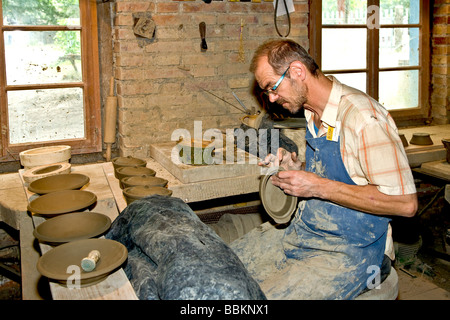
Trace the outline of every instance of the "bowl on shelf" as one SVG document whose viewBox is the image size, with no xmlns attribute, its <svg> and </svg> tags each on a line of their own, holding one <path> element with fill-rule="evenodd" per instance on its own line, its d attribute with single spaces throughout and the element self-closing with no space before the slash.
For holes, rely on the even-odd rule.
<svg viewBox="0 0 450 320">
<path fill-rule="evenodd" d="M 137 186 L 143 186 L 148 185 L 146 186 L 162 187 L 166 187 L 168 183 L 168 180 L 158 177 L 150 175 L 142 175 L 140 176 L 132 176 L 121 179 L 121 183 L 123 187 L 123 189 L 130 187 Z"/>
<path fill-rule="evenodd" d="M 128 157 L 117 157 L 111 160 L 112 164 L 113 164 L 115 177 L 118 178 L 116 171 L 118 168 L 125 167 L 145 167 L 147 163 L 145 160 L 137 158 L 130 156 L 126 156 Z"/>
<path fill-rule="evenodd" d="M 413 133 L 413 135 L 410 141 L 410 144 L 417 145 L 432 145 L 433 143 L 429 133 Z"/>
<path fill-rule="evenodd" d="M 152 195 L 156 194 L 164 196 L 171 196 L 173 191 L 169 189 L 164 187 L 139 186 L 133 186 L 135 187 L 130 187 L 126 188 L 123 190 L 123 194 L 128 205 L 135 201 L 146 197 Z"/>
</svg>

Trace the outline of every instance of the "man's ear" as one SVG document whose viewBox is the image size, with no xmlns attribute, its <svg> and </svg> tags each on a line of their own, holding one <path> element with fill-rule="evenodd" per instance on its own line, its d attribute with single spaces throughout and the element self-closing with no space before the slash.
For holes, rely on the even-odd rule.
<svg viewBox="0 0 450 320">
<path fill-rule="evenodd" d="M 290 64 L 290 68 L 289 73 L 290 77 L 294 79 L 299 79 L 303 81 L 304 81 L 307 75 L 306 70 L 307 72 L 305 65 L 299 61 L 295 61 Z"/>
</svg>

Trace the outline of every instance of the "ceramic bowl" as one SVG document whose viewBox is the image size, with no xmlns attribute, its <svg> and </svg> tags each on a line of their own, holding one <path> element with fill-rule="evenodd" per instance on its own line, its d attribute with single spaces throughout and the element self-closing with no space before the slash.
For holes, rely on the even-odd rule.
<svg viewBox="0 0 450 320">
<path fill-rule="evenodd" d="M 46 194 L 52 192 L 63 190 L 71 190 L 80 189 L 85 185 L 91 180 L 86 175 L 74 173 L 70 173 L 68 174 L 64 174 L 54 175 L 42 178 L 31 182 L 27 189 L 30 191 L 39 194 Z"/>
<path fill-rule="evenodd" d="M 134 166 L 135 167 L 121 167 L 116 170 L 118 180 L 120 185 L 122 189 L 123 187 L 121 181 L 123 179 L 127 177 L 136 176 L 140 176 L 144 175 L 155 176 L 156 172 L 152 169 L 151 168 Z"/>
<path fill-rule="evenodd" d="M 399 133 L 399 136 L 403 145 L 405 148 L 409 145 L 405 136 L 403 133 Z"/>
<path fill-rule="evenodd" d="M 159 177 L 148 175 L 142 175 L 140 176 L 136 176 L 126 177 L 122 179 L 121 178 L 121 182 L 124 189 L 125 188 L 136 186 L 145 186 L 164 187 L 168 184 L 168 180 Z"/>
<path fill-rule="evenodd" d="M 416 145 L 432 145 L 433 143 L 429 133 L 414 133 L 410 141 L 411 144 Z"/>
<path fill-rule="evenodd" d="M 69 242 L 83 239 L 87 239 L 99 236 L 108 230 L 111 224 L 111 219 L 107 216 L 103 214 L 94 212 L 74 212 L 48 219 L 36 227 L 33 232 L 34 236 L 40 241 L 53 245 L 58 245 Z"/>
<path fill-rule="evenodd" d="M 51 216 L 80 211 L 89 207 L 97 201 L 96 195 L 92 192 L 80 190 L 64 190 L 60 191 L 57 191 L 42 195 L 31 201 L 27 207 L 28 211 L 45 216 Z"/>
<path fill-rule="evenodd" d="M 445 148 L 447 152 L 446 155 L 446 159 L 449 164 L 450 162 L 450 138 L 448 139 L 443 139 L 441 140 L 444 145 Z"/>
<path fill-rule="evenodd" d="M 115 177 L 118 178 L 117 173 L 116 175 L 116 170 L 121 167 L 136 167 L 134 166 L 141 167 L 145 167 L 147 163 L 145 160 L 128 156 L 126 157 L 117 157 L 111 160 L 112 163 L 114 168 Z"/>
<path fill-rule="evenodd" d="M 44 276 L 55 282 L 70 288 L 84 287 L 96 284 L 104 280 L 110 274 L 117 270 L 125 261 L 128 255 L 128 251 L 124 245 L 116 241 L 108 239 L 84 239 L 65 243 L 50 250 L 44 254 L 38 259 L 37 266 L 37 270 Z M 81 261 L 93 250 L 98 250 L 101 254 L 94 270 L 90 272 L 85 272 L 81 267 Z M 74 277 L 74 271 L 78 271 L 77 276 L 79 277 Z M 78 284 L 76 280 L 80 280 Z"/>
<path fill-rule="evenodd" d="M 172 191 L 170 189 L 162 187 L 139 186 L 133 186 L 135 187 L 130 187 L 126 188 L 123 190 L 123 194 L 127 203 L 127 205 L 131 204 L 133 201 L 141 199 L 151 195 L 157 194 L 165 196 L 170 196 L 172 195 Z"/>
<path fill-rule="evenodd" d="M 71 157 L 71 147 L 66 145 L 60 145 L 58 146 L 52 146 L 42 147 L 26 150 L 19 153 L 20 161 L 22 165 L 27 169 L 34 167 L 39 166 L 62 162 L 68 162 Z"/>
</svg>

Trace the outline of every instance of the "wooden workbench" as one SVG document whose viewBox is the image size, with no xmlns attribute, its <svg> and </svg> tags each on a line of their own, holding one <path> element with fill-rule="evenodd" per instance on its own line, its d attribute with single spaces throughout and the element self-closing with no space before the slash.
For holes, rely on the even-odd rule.
<svg viewBox="0 0 450 320">
<path fill-rule="evenodd" d="M 35 226 L 43 221 L 41 217 L 34 216 L 30 217 L 26 210 L 26 203 L 37 196 L 28 191 L 26 184 L 19 177 L 23 170 L 18 173 L 6 174 L 0 187 L 0 207 L 1 211 L 0 219 L 17 229 L 20 227 L 22 286 L 24 300 L 37 298 L 33 291 L 40 280 L 40 276 L 36 269 L 36 263 L 39 255 L 33 247 L 36 240 L 32 233 Z M 209 200 L 224 197 L 253 193 L 259 191 L 260 172 L 248 167 L 233 167 L 239 171 L 239 175 L 225 176 L 219 178 L 185 183 L 176 177 L 157 161 L 153 159 L 147 159 L 147 166 L 156 171 L 156 175 L 169 181 L 168 186 L 173 192 L 173 196 L 178 197 L 187 203 Z M 98 199 L 97 204 L 93 211 L 104 213 L 114 220 L 126 206 L 126 203 L 110 162 L 84 165 L 72 165 L 72 172 L 84 173 L 90 177 L 91 181 L 84 189 L 95 193 Z M 52 282 L 50 288 L 53 299 L 137 299 L 136 295 L 122 269 L 110 275 L 105 281 L 96 285 L 74 290 L 70 290 Z M 450 137 L 450 125 L 441 126 L 423 127 L 400 130 L 409 141 L 414 132 L 429 132 L 435 145 L 422 147 L 410 145 L 405 149 L 412 168 L 426 162 L 439 161 L 445 159 L 446 152 L 439 139 Z M 52 248 L 40 243 L 40 248 L 43 253 Z M 213 166 L 207 170 L 229 170 L 222 167 Z M 21 195 L 18 190 L 25 191 Z"/>
<path fill-rule="evenodd" d="M 111 274 L 104 280 L 97 284 L 90 286 L 73 289 L 70 289 L 56 282 L 49 281 L 51 294 L 54 300 L 137 300 L 137 297 L 131 285 L 122 268 Z M 90 191 L 97 195 L 97 202 L 92 211 L 98 212 L 107 215 L 112 221 L 120 215 L 103 170 L 103 165 L 98 164 L 93 165 L 77 166 L 72 167 L 72 172 L 80 173 L 89 177 L 90 181 L 82 190 Z M 44 217 L 31 213 L 34 229 L 46 220 Z M 22 180 L 25 192 L 27 196 L 28 203 L 38 196 L 28 190 L 27 184 Z M 39 243 L 41 253 L 44 254 L 54 247 L 44 243 Z M 22 178 L 23 170 L 18 171 Z M 32 233 L 32 230 L 27 231 Z"/>
<path fill-rule="evenodd" d="M 173 196 L 182 198 L 186 203 L 257 192 L 259 188 L 259 174 L 237 176 L 221 179 L 205 180 L 186 184 L 181 182 L 156 161 L 152 159 L 147 159 L 147 167 L 151 168 L 156 171 L 156 175 L 168 180 L 168 188 L 173 191 Z M 105 214 L 113 221 L 124 210 L 127 205 L 118 182 L 114 175 L 114 169 L 111 162 L 73 166 L 71 172 L 84 174 L 89 177 L 90 181 L 82 190 L 90 191 L 97 195 L 97 202 L 92 211 Z M 109 300 L 116 300 L 120 299 L 129 300 L 137 299 L 136 295 L 123 270 L 119 269 L 98 284 L 77 289 L 69 289 L 58 283 L 50 281 L 51 296 L 55 300 L 92 300 L 96 299 Z M 40 281 L 36 266 L 39 255 L 31 254 L 22 264 L 23 286 L 34 285 Z M 35 240 L 32 233 L 34 228 L 45 221 L 44 217 L 31 213 L 32 226 L 24 227 L 21 233 L 26 232 L 28 247 L 21 249 L 25 252 L 31 251 L 29 247 Z M 28 190 L 28 186 L 22 178 L 23 170 L 18 170 L 28 203 L 38 196 Z M 52 249 L 48 244 L 38 243 L 42 254 Z M 23 288 L 27 291 L 32 291 L 32 288 Z"/>
</svg>

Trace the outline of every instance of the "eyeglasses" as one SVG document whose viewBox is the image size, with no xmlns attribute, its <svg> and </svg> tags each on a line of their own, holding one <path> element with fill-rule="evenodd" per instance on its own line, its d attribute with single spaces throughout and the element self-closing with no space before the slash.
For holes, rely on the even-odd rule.
<svg viewBox="0 0 450 320">
<path fill-rule="evenodd" d="M 264 94 L 269 95 L 272 93 L 275 93 L 276 95 L 276 91 L 281 83 L 285 77 L 288 70 L 289 70 L 290 66 L 289 66 L 282 75 L 279 79 L 271 89 L 268 89 L 264 90 Z"/>
</svg>

